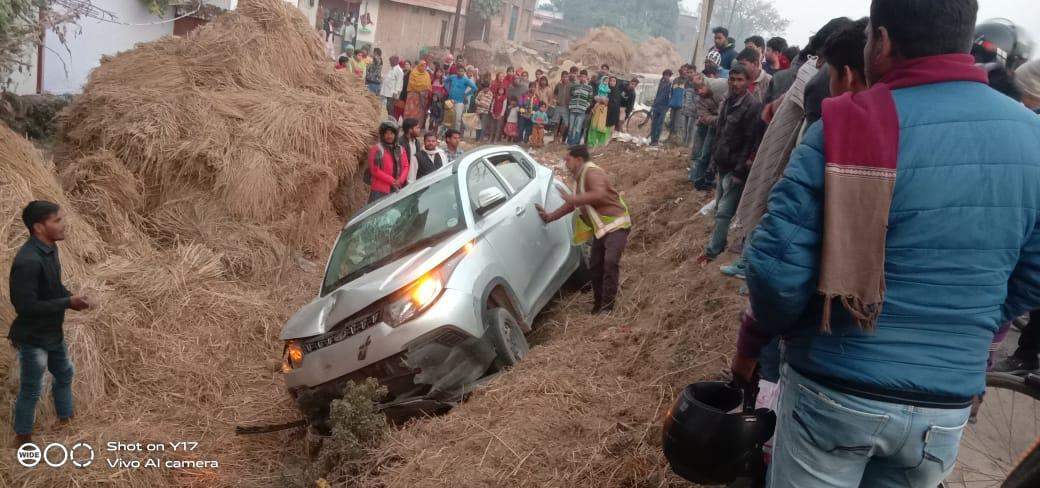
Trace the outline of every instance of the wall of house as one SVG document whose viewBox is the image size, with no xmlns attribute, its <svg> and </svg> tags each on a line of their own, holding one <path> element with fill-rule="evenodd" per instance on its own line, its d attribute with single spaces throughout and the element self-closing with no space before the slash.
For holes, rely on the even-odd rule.
<svg viewBox="0 0 1040 488">
<path fill-rule="evenodd" d="M 375 46 L 381 48 L 385 60 L 395 54 L 411 60 L 418 58 L 420 49 L 425 46 L 436 46 L 440 44 L 444 21 L 448 22 L 446 31 L 444 31 L 445 45 L 450 41 L 453 14 L 384 0 L 380 1 L 379 20 L 374 30 Z"/>
<path fill-rule="evenodd" d="M 522 43 L 531 40 L 531 33 L 535 8 L 538 0 L 504 0 L 499 15 L 489 22 L 488 42 L 495 45 L 509 40 L 509 30 L 512 13 L 515 8 L 518 13 L 516 29 L 512 41 Z"/>
<path fill-rule="evenodd" d="M 17 95 L 22 95 L 35 94 L 37 90 L 38 54 L 38 46 L 27 43 L 24 54 L 23 60 L 27 65 L 18 67 L 4 79 L 0 79 L 0 89 L 4 89 Z"/>
<path fill-rule="evenodd" d="M 57 94 L 78 93 L 86 82 L 91 70 L 99 65 L 102 55 L 112 55 L 132 48 L 136 43 L 154 40 L 173 33 L 173 22 L 155 23 L 164 20 L 149 13 L 143 3 L 138 0 L 95 0 L 93 5 L 115 14 L 119 21 L 131 24 L 147 24 L 128 26 L 87 18 L 80 19 L 77 29 L 69 29 L 66 39 L 67 46 L 61 44 L 56 35 L 47 33 L 43 57 L 44 69 L 43 91 Z M 172 14 L 168 13 L 164 19 L 172 19 Z"/>
<path fill-rule="evenodd" d="M 298 0 L 296 3 L 297 8 L 301 11 L 307 19 L 310 25 L 316 28 L 318 24 L 317 16 L 319 7 L 319 3 L 318 0 Z"/>
<path fill-rule="evenodd" d="M 359 10 L 359 15 L 363 17 L 367 13 L 371 16 L 372 24 L 367 29 L 359 26 L 357 37 L 359 45 L 364 43 L 375 44 L 377 27 L 379 26 L 379 15 L 381 0 L 363 0 Z M 390 56 L 386 54 L 384 48 L 385 59 Z"/>
</svg>

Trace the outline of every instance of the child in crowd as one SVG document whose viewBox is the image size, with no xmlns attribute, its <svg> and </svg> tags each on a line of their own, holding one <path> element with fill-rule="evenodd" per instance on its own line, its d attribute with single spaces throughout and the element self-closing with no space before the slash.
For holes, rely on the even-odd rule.
<svg viewBox="0 0 1040 488">
<path fill-rule="evenodd" d="M 549 121 L 547 113 L 546 114 L 547 107 L 545 103 L 539 103 L 539 104 L 534 113 L 532 114 L 531 119 L 533 126 L 529 142 L 531 147 L 540 148 L 544 146 L 544 140 L 545 126 Z"/>
<path fill-rule="evenodd" d="M 518 101 L 513 98 L 509 98 L 509 107 L 504 130 L 508 142 L 517 142 L 517 138 L 519 134 L 518 124 L 519 118 Z"/>
<path fill-rule="evenodd" d="M 490 131 L 493 127 L 491 112 L 494 97 L 488 85 L 482 83 L 480 89 L 475 97 L 475 112 L 478 116 L 480 120 L 480 125 L 481 129 L 477 131 L 477 140 L 490 139 L 492 135 Z"/>
<path fill-rule="evenodd" d="M 506 95 L 506 89 L 502 84 L 495 91 L 494 99 L 492 105 L 491 115 L 493 123 L 491 128 L 490 139 L 493 142 L 498 142 L 501 138 L 505 121 L 508 111 L 508 101 Z"/>
<path fill-rule="evenodd" d="M 587 138 L 587 146 L 590 148 L 606 145 L 610 138 L 612 130 L 607 123 L 608 99 L 605 97 L 595 96 L 595 104 L 592 110 Z"/>
</svg>

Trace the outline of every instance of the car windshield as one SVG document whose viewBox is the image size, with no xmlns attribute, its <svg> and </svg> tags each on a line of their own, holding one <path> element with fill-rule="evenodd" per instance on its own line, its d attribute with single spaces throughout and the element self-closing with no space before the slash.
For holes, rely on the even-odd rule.
<svg viewBox="0 0 1040 488">
<path fill-rule="evenodd" d="M 343 230 L 333 251 L 323 285 L 322 295 L 369 272 L 420 249 L 434 244 L 453 235 L 465 226 L 459 203 L 455 178 L 446 178 L 406 197 L 350 226 Z"/>
</svg>

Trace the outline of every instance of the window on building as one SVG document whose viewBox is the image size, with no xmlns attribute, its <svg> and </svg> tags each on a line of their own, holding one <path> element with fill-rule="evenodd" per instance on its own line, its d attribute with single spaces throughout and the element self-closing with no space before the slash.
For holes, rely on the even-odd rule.
<svg viewBox="0 0 1040 488">
<path fill-rule="evenodd" d="M 519 15 L 520 11 L 518 6 L 512 6 L 511 11 L 508 34 L 508 40 L 515 40 L 516 30 L 519 19 Z"/>
</svg>

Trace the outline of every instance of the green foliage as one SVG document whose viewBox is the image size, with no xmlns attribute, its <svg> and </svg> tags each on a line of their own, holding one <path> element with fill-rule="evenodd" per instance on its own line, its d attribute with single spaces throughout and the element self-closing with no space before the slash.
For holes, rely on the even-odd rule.
<svg viewBox="0 0 1040 488">
<path fill-rule="evenodd" d="M 332 401 L 329 421 L 332 431 L 331 437 L 325 440 L 316 468 L 323 477 L 330 480 L 339 480 L 358 475 L 360 471 L 359 461 L 364 457 L 366 450 L 377 446 L 387 434 L 387 422 L 385 416 L 375 408 L 377 402 L 387 395 L 387 389 L 372 378 L 367 378 L 363 383 L 348 382 L 342 399 Z"/>
<path fill-rule="evenodd" d="M 148 9 L 150 13 L 156 16 L 163 16 L 168 9 L 170 5 L 170 0 L 140 0 Z"/>
<path fill-rule="evenodd" d="M 650 37 L 662 37 L 674 41 L 676 37 L 676 20 L 680 13 L 679 0 L 551 0 L 553 8 L 563 14 L 565 20 L 574 24 L 581 28 L 592 28 L 606 25 L 617 27 L 638 42 L 642 41 Z"/>
<path fill-rule="evenodd" d="M 41 0 L 0 0 L 0 87 L 4 84 L 7 75 L 11 73 L 16 69 L 26 64 L 26 55 L 30 53 L 39 41 L 42 31 L 39 27 L 38 9 L 46 4 Z"/>
<path fill-rule="evenodd" d="M 789 19 L 783 18 L 771 0 L 716 0 L 710 27 L 723 26 L 728 28 L 731 36 L 737 41 L 735 47 L 738 51 L 743 49 L 745 38 L 755 35 L 763 36 L 767 41 L 771 36 L 783 35 L 790 23 Z"/>
<path fill-rule="evenodd" d="M 468 8 L 482 18 L 486 20 L 498 15 L 501 11 L 503 0 L 470 0 Z"/>
</svg>

